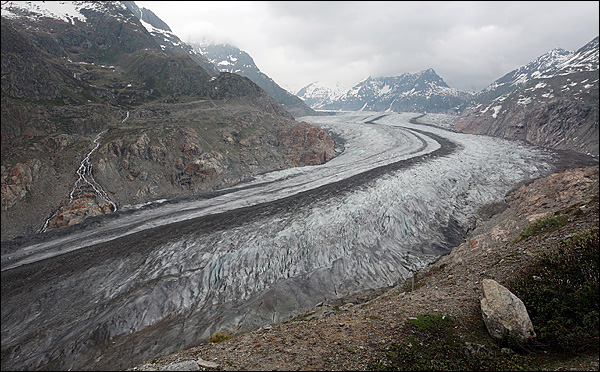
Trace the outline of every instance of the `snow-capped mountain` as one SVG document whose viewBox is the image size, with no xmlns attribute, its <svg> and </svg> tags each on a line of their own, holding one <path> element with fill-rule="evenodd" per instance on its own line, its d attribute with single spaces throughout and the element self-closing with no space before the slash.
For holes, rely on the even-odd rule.
<svg viewBox="0 0 600 372">
<path fill-rule="evenodd" d="M 307 102 L 311 102 L 314 108 L 326 110 L 359 111 L 427 112 L 458 112 L 468 99 L 472 98 L 472 93 L 451 88 L 446 83 L 432 68 L 414 74 L 406 73 L 398 76 L 384 77 L 370 77 L 360 82 L 341 94 L 331 90 L 321 88 L 315 85 L 310 85 L 299 91 L 299 96 Z"/>
<path fill-rule="evenodd" d="M 478 96 L 477 103 L 466 109 L 454 125 L 456 129 L 464 132 L 483 134 L 527 141 L 538 145 L 559 149 L 566 149 L 598 156 L 598 125 L 599 111 L 598 107 L 599 89 L 598 36 L 575 52 L 568 52 L 561 49 L 555 49 L 541 56 L 534 61 L 509 73 L 493 83 Z"/>
<path fill-rule="evenodd" d="M 296 92 L 297 96 L 304 100 L 306 104 L 315 109 L 323 109 L 324 106 L 329 105 L 342 95 L 348 91 L 348 87 L 344 86 L 338 82 L 334 88 L 327 87 L 321 84 L 317 81 L 309 84 Z"/>
<path fill-rule="evenodd" d="M 597 37 L 591 41 L 574 53 L 571 54 L 567 59 L 556 66 L 550 68 L 541 76 L 547 78 L 554 76 L 586 71 L 598 71 L 599 67 L 599 38 Z"/>
<path fill-rule="evenodd" d="M 204 69 L 211 74 L 218 74 L 219 70 L 200 53 L 195 50 L 188 44 L 181 41 L 178 36 L 173 33 L 168 25 L 157 16 L 150 10 L 145 8 L 139 8 L 134 1 L 121 1 L 139 20 L 144 27 L 154 38 L 164 52 L 168 54 L 186 54 Z"/>
<path fill-rule="evenodd" d="M 523 84 L 532 79 L 541 77 L 544 73 L 566 61 L 573 55 L 573 52 L 568 51 L 561 48 L 556 48 L 539 57 L 535 60 L 523 66 L 508 73 L 502 77 L 496 80 L 484 89 L 478 95 L 478 102 L 483 102 L 491 100 L 509 92 L 519 85 Z"/>
<path fill-rule="evenodd" d="M 309 107 L 298 97 L 282 88 L 272 79 L 261 71 L 256 65 L 252 57 L 246 52 L 230 44 L 213 44 L 191 43 L 193 52 L 203 56 L 213 64 L 220 71 L 234 73 L 248 78 L 263 89 L 280 103 L 293 115 L 297 117 L 311 115 L 316 115 L 315 111 Z"/>
</svg>

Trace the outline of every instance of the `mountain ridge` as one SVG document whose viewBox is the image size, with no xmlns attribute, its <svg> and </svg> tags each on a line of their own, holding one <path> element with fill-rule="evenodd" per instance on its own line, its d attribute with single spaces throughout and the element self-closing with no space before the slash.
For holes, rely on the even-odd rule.
<svg viewBox="0 0 600 372">
<path fill-rule="evenodd" d="M 599 97 L 598 72 L 598 36 L 574 52 L 566 52 L 556 49 L 543 55 L 532 62 L 503 76 L 484 89 L 474 102 L 465 109 L 454 125 L 455 129 L 467 133 L 482 134 L 526 141 L 536 145 L 562 150 L 572 150 L 593 156 L 597 158 L 599 154 L 598 143 L 598 126 L 599 118 L 598 101 Z"/>
<path fill-rule="evenodd" d="M 256 65 L 251 56 L 246 52 L 230 44 L 222 44 L 192 43 L 191 45 L 193 50 L 207 58 L 220 71 L 234 73 L 247 77 L 263 89 L 280 103 L 295 117 L 308 116 L 312 116 L 317 114 L 313 109 L 309 107 L 299 98 L 293 94 L 282 88 L 272 79 L 261 71 Z"/>
<path fill-rule="evenodd" d="M 437 74 L 432 67 L 415 73 L 404 73 L 396 76 L 380 77 L 369 77 L 356 84 L 342 93 L 322 87 L 317 87 L 315 83 L 311 83 L 298 91 L 298 95 L 306 101 L 311 102 L 314 108 L 325 110 L 356 111 L 375 111 L 418 112 L 455 113 L 459 111 L 464 103 L 472 97 L 471 92 L 450 88 L 442 78 Z"/>
<path fill-rule="evenodd" d="M 2 240 L 38 233 L 45 225 L 54 228 L 76 224 L 91 216 L 113 212 L 115 208 L 209 191 L 239 182 L 259 173 L 297 166 L 319 164 L 333 157 L 333 142 L 326 132 L 296 120 L 284 107 L 248 78 L 214 69 L 207 71 L 202 65 L 215 67 L 167 31 L 152 26 L 150 30 L 130 9 L 120 2 L 88 2 L 44 3 L 2 2 Z M 99 193 L 91 184 L 76 187 L 83 176 L 76 173 L 89 152 L 92 178 L 100 182 L 106 194 Z M 90 153 L 98 138 L 98 149 Z M 167 42 L 161 35 L 173 36 Z"/>
</svg>

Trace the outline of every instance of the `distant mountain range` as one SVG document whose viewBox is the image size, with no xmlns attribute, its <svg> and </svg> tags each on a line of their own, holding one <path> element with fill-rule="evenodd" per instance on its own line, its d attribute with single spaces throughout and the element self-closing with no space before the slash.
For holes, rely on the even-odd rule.
<svg viewBox="0 0 600 372">
<path fill-rule="evenodd" d="M 299 90 L 296 94 L 316 110 L 351 111 L 382 111 L 456 114 L 455 129 L 470 133 L 484 134 L 526 141 L 538 145 L 558 149 L 570 150 L 598 157 L 598 36 L 574 53 L 560 48 L 554 49 L 527 64 L 504 75 L 479 92 L 462 91 L 449 87 L 432 68 L 413 74 L 407 73 L 396 76 L 368 78 L 347 89 L 332 89 L 313 82 Z"/>
<path fill-rule="evenodd" d="M 312 102 L 313 108 L 324 110 L 359 111 L 427 112 L 447 112 L 454 113 L 459 112 L 463 104 L 472 97 L 473 93 L 451 88 L 444 81 L 432 68 L 414 74 L 408 73 L 390 77 L 370 77 L 360 82 L 344 92 L 337 92 L 311 83 L 297 92 L 298 96 L 308 102 Z"/>
</svg>

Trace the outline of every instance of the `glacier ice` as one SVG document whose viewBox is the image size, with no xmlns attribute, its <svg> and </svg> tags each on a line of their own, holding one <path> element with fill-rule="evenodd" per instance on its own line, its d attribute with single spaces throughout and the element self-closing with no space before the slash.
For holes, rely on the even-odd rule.
<svg viewBox="0 0 600 372">
<path fill-rule="evenodd" d="M 284 321 L 322 301 L 329 301 L 357 291 L 394 285 L 450 250 L 477 209 L 485 203 L 502 200 L 506 192 L 521 182 L 551 173 L 552 152 L 520 143 L 485 136 L 460 134 L 437 127 L 409 123 L 418 113 L 358 113 L 309 117 L 300 119 L 339 134 L 345 141 L 345 151 L 324 165 L 288 169 L 259 176 L 249 182 L 229 188 L 214 197 L 172 204 L 166 202 L 150 210 L 139 209 L 91 230 L 35 244 L 2 259 L 2 282 L 9 282 L 21 272 L 39 268 L 38 275 L 2 295 L 2 344 L 7 353 L 2 368 L 35 368 L 53 359 L 60 369 L 109 366 L 113 368 L 131 367 L 122 360 L 132 364 L 188 346 L 218 331 L 233 333 L 257 328 L 266 324 Z M 450 142 L 454 150 L 438 155 Z"/>
</svg>

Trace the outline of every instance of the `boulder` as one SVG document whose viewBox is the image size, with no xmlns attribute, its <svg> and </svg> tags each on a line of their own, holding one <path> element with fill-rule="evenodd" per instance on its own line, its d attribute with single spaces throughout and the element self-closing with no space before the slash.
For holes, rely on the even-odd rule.
<svg viewBox="0 0 600 372">
<path fill-rule="evenodd" d="M 169 364 L 159 369 L 162 371 L 200 371 L 199 364 L 192 360 L 187 360 L 185 361 Z"/>
<path fill-rule="evenodd" d="M 506 336 L 516 339 L 520 342 L 524 342 L 536 336 L 534 330 L 533 325 L 523 302 L 506 288 L 495 281 L 491 279 L 483 279 L 482 286 L 484 297 L 481 301 L 481 308 L 483 319 L 488 331 L 493 338 L 502 339 Z"/>
</svg>

